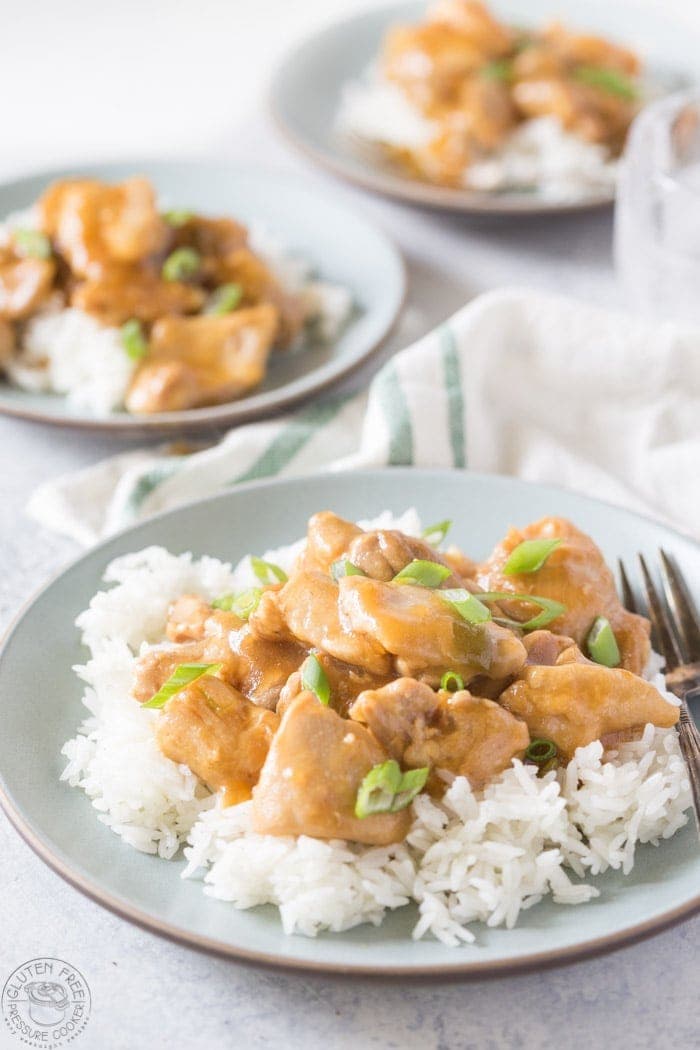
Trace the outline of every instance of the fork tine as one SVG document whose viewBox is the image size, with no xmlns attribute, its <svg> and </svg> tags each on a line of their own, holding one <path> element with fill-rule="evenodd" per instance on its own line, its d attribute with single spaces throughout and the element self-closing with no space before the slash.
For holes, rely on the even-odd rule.
<svg viewBox="0 0 700 1050">
<path fill-rule="evenodd" d="M 624 564 L 621 559 L 618 559 L 618 564 L 621 588 L 622 599 L 624 607 L 629 611 L 634 613 L 638 612 L 637 602 L 631 587 L 628 576 L 626 572 Z"/>
<path fill-rule="evenodd" d="M 669 607 L 674 617 L 676 628 L 684 647 L 686 661 L 691 662 L 700 660 L 700 619 L 692 603 L 683 577 L 669 556 L 664 550 L 660 548 L 661 576 L 663 585 Z"/>
<path fill-rule="evenodd" d="M 648 605 L 649 615 L 655 635 L 655 645 L 664 657 L 666 666 L 666 674 L 678 667 L 684 661 L 678 642 L 673 632 L 664 606 L 653 582 L 643 555 L 639 553 L 638 557 L 643 579 Z"/>
</svg>

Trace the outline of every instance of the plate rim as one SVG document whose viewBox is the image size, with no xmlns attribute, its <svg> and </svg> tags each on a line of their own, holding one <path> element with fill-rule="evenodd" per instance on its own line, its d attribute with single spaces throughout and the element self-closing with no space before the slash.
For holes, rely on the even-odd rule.
<svg viewBox="0 0 700 1050">
<path fill-rule="evenodd" d="M 314 43 L 321 44 L 326 36 L 364 21 L 368 16 L 399 11 L 404 4 L 393 2 L 370 8 L 328 22 L 296 40 L 277 61 L 269 78 L 267 93 L 267 109 L 276 128 L 286 142 L 307 159 L 344 181 L 387 198 L 424 206 L 444 212 L 458 212 L 465 215 L 488 217 L 534 217 L 565 215 L 608 209 L 614 205 L 616 194 L 614 185 L 608 192 L 592 194 L 584 199 L 564 201 L 537 199 L 535 204 L 525 194 L 509 193 L 502 196 L 444 186 L 383 172 L 368 165 L 357 170 L 345 163 L 341 155 L 311 144 L 286 121 L 279 100 L 282 94 L 280 88 L 289 69 L 295 66 L 305 48 Z"/>
<path fill-rule="evenodd" d="M 652 918 L 607 935 L 582 941 L 575 945 L 551 950 L 532 952 L 514 959 L 468 960 L 418 966 L 346 964 L 281 956 L 271 952 L 254 950 L 184 929 L 175 923 L 163 920 L 102 887 L 94 880 L 75 872 L 42 838 L 11 798 L 0 769 L 0 805 L 10 823 L 24 841 L 47 866 L 86 897 L 134 925 L 186 947 L 243 963 L 292 972 L 320 974 L 333 977 L 350 976 L 427 981 L 450 979 L 474 980 L 549 969 L 606 954 L 639 942 L 691 918 L 700 911 L 700 893 Z M 0 638 L 0 665 L 16 631 L 28 612 L 58 580 L 115 541 L 119 541 L 140 529 L 193 507 L 231 500 L 239 492 L 282 487 L 299 483 L 299 476 L 254 480 L 229 490 L 173 507 L 122 529 L 83 551 L 60 568 L 23 603 Z M 564 492 L 637 521 L 663 528 L 683 542 L 700 549 L 700 542 L 671 526 L 640 513 L 559 485 L 463 469 L 393 466 L 372 470 L 347 471 L 350 476 L 381 478 L 387 471 L 410 478 L 417 475 L 454 480 L 454 474 L 506 487 L 513 484 L 557 494 Z M 312 476 L 318 482 L 337 480 L 337 472 L 324 471 Z"/>
<path fill-rule="evenodd" d="M 247 397 L 217 405 L 144 417 L 122 413 L 101 417 L 78 416 L 74 418 L 52 414 L 25 404 L 2 401 L 1 388 L 9 385 L 4 377 L 0 377 L 0 415 L 62 428 L 119 435 L 191 433 L 238 425 L 271 417 L 326 393 L 355 375 L 376 356 L 397 328 L 408 299 L 408 270 L 404 254 L 382 225 L 360 213 L 333 192 L 321 192 L 325 200 L 339 211 L 361 224 L 379 240 L 396 265 L 397 287 L 396 305 L 380 332 L 361 354 L 351 360 L 329 362 L 289 383 L 265 394 L 253 393 Z M 176 157 L 105 158 L 101 161 L 80 161 L 74 166 L 61 165 L 25 171 L 0 181 L 0 195 L 8 188 L 19 187 L 28 180 L 65 178 L 76 172 L 89 174 L 116 167 L 138 171 L 179 167 L 193 171 L 206 167 L 229 170 L 232 175 L 257 176 L 277 182 L 291 182 L 302 192 L 309 193 L 307 184 L 297 171 L 288 172 L 264 165 L 241 164 L 233 160 L 220 161 L 206 156 L 181 158 Z M 250 404 L 259 398 L 275 395 L 268 404 Z M 313 378 L 318 372 L 327 372 L 319 379 Z"/>
</svg>

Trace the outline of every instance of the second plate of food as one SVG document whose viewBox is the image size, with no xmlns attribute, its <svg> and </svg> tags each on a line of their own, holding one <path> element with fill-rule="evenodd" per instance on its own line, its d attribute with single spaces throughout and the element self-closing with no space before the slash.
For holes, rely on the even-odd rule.
<svg viewBox="0 0 700 1050">
<path fill-rule="evenodd" d="M 125 431 L 169 431 L 235 424 L 279 411 L 330 387 L 360 367 L 383 342 L 400 311 L 406 285 L 401 257 L 386 237 L 365 220 L 287 176 L 214 163 L 138 163 L 86 166 L 19 179 L 0 187 L 0 412 L 66 425 Z"/>
<path fill-rule="evenodd" d="M 700 853 L 676 731 L 678 711 L 650 657 L 647 622 L 622 608 L 607 564 L 664 546 L 676 559 L 696 595 L 700 586 L 700 547 L 659 524 L 564 490 L 464 473 L 397 469 L 256 483 L 155 517 L 91 550 L 40 593 L 11 632 L 0 656 L 3 732 L 0 736 L 0 799 L 12 821 L 41 857 L 81 890 L 130 920 L 194 946 L 257 962 L 318 971 L 405 975 L 479 974 L 544 966 L 609 949 L 658 930 L 697 911 Z"/>
<path fill-rule="evenodd" d="M 645 100 L 694 79 L 698 39 L 692 32 L 681 31 L 660 13 L 593 0 L 582 7 L 571 0 L 496 0 L 487 7 L 478 0 L 441 0 L 433 4 L 411 2 L 363 12 L 323 29 L 297 46 L 282 64 L 273 80 L 271 102 L 278 124 L 297 147 L 339 175 L 375 191 L 414 202 L 467 213 L 528 214 L 586 209 L 613 202 L 616 162 L 631 120 Z"/>
</svg>

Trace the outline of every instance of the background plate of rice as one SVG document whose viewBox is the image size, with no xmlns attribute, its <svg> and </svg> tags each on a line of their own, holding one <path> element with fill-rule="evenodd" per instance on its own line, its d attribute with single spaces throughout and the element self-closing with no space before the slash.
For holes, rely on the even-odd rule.
<svg viewBox="0 0 700 1050">
<path fill-rule="evenodd" d="M 293 176 L 213 162 L 158 162 L 137 160 L 117 164 L 85 165 L 28 176 L 0 185 L 0 224 L 9 216 L 26 211 L 54 179 L 85 176 L 115 183 L 133 175 L 144 175 L 153 182 L 164 210 L 181 208 L 212 216 L 233 217 L 248 226 L 256 245 L 293 283 L 306 264 L 310 278 L 329 288 L 322 292 L 323 318 L 329 338 L 311 338 L 287 352 L 273 353 L 264 382 L 247 397 L 220 405 L 140 417 L 119 410 L 98 414 L 90 409 L 110 393 L 103 389 L 111 373 L 120 370 L 114 347 L 93 338 L 83 323 L 78 332 L 64 325 L 58 333 L 43 333 L 54 341 L 55 370 L 71 395 L 19 389 L 0 374 L 0 412 L 57 424 L 137 434 L 141 432 L 190 432 L 203 427 L 228 426 L 278 412 L 336 384 L 362 366 L 388 335 L 402 307 L 405 289 L 404 267 L 400 255 L 388 239 L 361 216 L 310 189 Z M 102 329 L 110 343 L 111 330 Z"/>
<path fill-rule="evenodd" d="M 398 166 L 387 160 L 380 147 L 348 131 L 377 126 L 383 117 L 395 139 L 398 126 L 408 119 L 408 129 L 414 123 L 393 104 L 384 112 L 388 99 L 376 93 L 359 106 L 358 87 L 375 64 L 383 37 L 389 26 L 422 21 L 428 0 L 413 0 L 363 11 L 316 32 L 293 47 L 278 68 L 271 83 L 270 102 L 277 124 L 293 145 L 313 160 L 345 179 L 382 194 L 433 207 L 477 215 L 535 215 L 563 213 L 610 205 L 615 195 L 612 184 L 589 179 L 585 171 L 598 166 L 589 146 L 579 142 L 581 170 L 569 193 L 560 174 L 577 153 L 577 141 L 564 141 L 550 128 L 540 128 L 509 153 L 503 165 L 526 161 L 534 147 L 541 156 L 539 169 L 556 177 L 557 192 L 546 196 L 530 191 L 501 190 L 489 192 L 441 186 L 404 175 Z M 574 0 L 494 0 L 488 5 L 497 18 L 521 27 L 539 27 L 549 21 L 562 21 L 568 28 L 606 35 L 641 54 L 653 92 L 669 90 L 675 85 L 696 82 L 698 34 L 632 0 L 613 4 L 606 0 L 588 0 L 584 8 Z"/>
<path fill-rule="evenodd" d="M 555 902 L 551 895 L 521 913 L 514 929 L 471 922 L 472 941 L 454 947 L 430 932 L 419 940 L 411 937 L 421 917 L 415 905 L 393 908 L 391 899 L 380 926 L 366 922 L 344 932 L 320 932 L 317 936 L 285 935 L 278 908 L 268 905 L 239 911 L 231 902 L 204 895 L 200 878 L 180 879 L 187 862 L 179 853 L 173 860 L 131 849 L 98 816 L 85 794 L 60 780 L 67 761 L 61 750 L 85 717 L 81 683 L 71 669 L 88 658 L 74 622 L 96 592 L 104 589 L 103 574 L 113 559 L 157 545 L 177 555 L 210 556 L 235 565 L 244 554 L 278 548 L 303 535 L 308 516 L 325 507 L 354 520 L 370 519 L 387 510 L 398 516 L 412 507 L 424 521 L 454 518 L 453 540 L 475 556 L 484 556 L 511 523 L 522 525 L 547 513 L 567 516 L 596 539 L 609 562 L 640 549 L 652 557 L 660 544 L 677 556 L 696 595 L 700 592 L 700 546 L 682 536 L 635 515 L 563 490 L 467 473 L 391 469 L 383 472 L 339 474 L 259 483 L 167 513 L 116 536 L 79 559 L 37 596 L 9 633 L 0 657 L 2 728 L 0 735 L 0 800 L 17 829 L 42 858 L 73 885 L 130 921 L 193 946 L 250 961 L 310 970 L 398 975 L 479 975 L 555 964 L 607 950 L 660 930 L 700 910 L 700 852 L 695 828 L 689 822 L 664 842 L 638 846 L 630 875 L 612 869 L 580 880 L 570 872 L 571 887 L 562 894 L 573 902 L 581 882 L 594 885 L 600 895 L 580 906 Z M 136 589 L 124 608 L 124 635 L 144 613 L 145 591 Z M 332 882 L 320 888 L 327 894 L 330 920 L 342 923 L 342 886 Z M 128 785 L 128 761 L 134 762 L 134 790 L 144 790 L 135 751 L 122 764 L 120 783 Z M 309 861 L 316 874 L 323 858 L 309 839 Z M 219 586 L 222 569 L 212 564 L 207 568 L 212 586 Z M 297 895 L 297 916 L 286 914 L 287 924 L 305 916 Z M 114 689 L 122 688 L 115 666 Z"/>
</svg>

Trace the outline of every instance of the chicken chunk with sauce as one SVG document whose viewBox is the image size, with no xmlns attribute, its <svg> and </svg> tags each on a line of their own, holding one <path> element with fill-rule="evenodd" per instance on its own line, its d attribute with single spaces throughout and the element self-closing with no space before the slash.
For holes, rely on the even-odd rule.
<svg viewBox="0 0 700 1050">
<path fill-rule="evenodd" d="M 621 666 L 640 675 L 648 661 L 650 650 L 650 626 L 647 620 L 624 609 L 618 597 L 613 576 L 594 541 L 565 518 L 546 517 L 521 530 L 512 528 L 476 575 L 482 590 L 534 594 L 561 602 L 567 609 L 550 625 L 554 632 L 571 637 L 581 649 L 597 616 L 605 616 L 611 623 L 621 654 Z M 561 544 L 553 550 L 542 567 L 534 573 L 509 575 L 504 572 L 504 567 L 513 550 L 525 539 L 561 539 Z M 530 608 L 508 601 L 506 610 L 516 618 L 524 620 L 531 614 Z"/>
<path fill-rule="evenodd" d="M 261 834 L 282 835 L 305 835 L 326 839 L 344 839 L 374 845 L 384 845 L 404 840 L 411 822 L 410 810 L 405 809 L 395 813 L 382 813 L 359 818 L 355 814 L 356 796 L 364 778 L 373 767 L 386 761 L 388 757 L 369 729 L 355 722 L 350 722 L 322 704 L 310 692 L 303 692 L 288 707 L 281 721 L 253 794 L 252 820 L 254 830 Z"/>
</svg>

